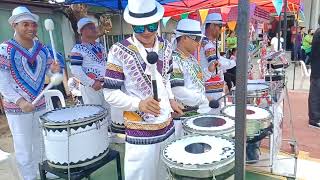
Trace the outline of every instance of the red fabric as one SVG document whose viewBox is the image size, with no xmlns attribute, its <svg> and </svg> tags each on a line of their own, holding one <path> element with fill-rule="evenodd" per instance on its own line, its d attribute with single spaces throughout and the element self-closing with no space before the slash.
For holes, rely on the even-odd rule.
<svg viewBox="0 0 320 180">
<path fill-rule="evenodd" d="M 238 0 L 181 0 L 181 1 L 169 3 L 164 5 L 165 9 L 165 16 L 176 16 L 186 12 L 194 12 L 200 9 L 216 8 L 228 6 L 237 6 L 238 4 Z M 255 4 L 261 8 L 269 12 L 275 12 L 275 9 L 273 5 L 272 0 L 250 0 L 250 2 Z M 294 4 L 297 8 L 300 5 L 300 0 L 288 0 L 288 5 Z M 296 11 L 298 9 L 296 8 L 292 9 L 287 9 L 290 11 L 294 10 Z M 212 14 L 211 10 L 208 12 Z M 231 10 L 230 14 L 233 11 Z"/>
<path fill-rule="evenodd" d="M 208 80 L 206 81 L 209 82 L 214 82 L 221 81 L 221 80 L 220 76 L 215 76 L 213 77 L 212 77 Z"/>
</svg>

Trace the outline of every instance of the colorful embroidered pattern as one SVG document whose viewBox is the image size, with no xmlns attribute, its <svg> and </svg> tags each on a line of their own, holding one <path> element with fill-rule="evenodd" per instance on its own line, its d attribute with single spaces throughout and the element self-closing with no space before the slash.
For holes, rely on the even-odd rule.
<svg viewBox="0 0 320 180">
<path fill-rule="evenodd" d="M 223 92 L 224 85 L 224 81 L 206 81 L 205 84 L 206 93 L 210 93 Z"/>
<path fill-rule="evenodd" d="M 193 57 L 187 57 L 180 53 L 181 52 L 174 51 L 172 55 L 173 59 L 173 60 L 176 64 L 177 67 L 174 67 L 173 72 L 174 70 L 173 75 L 175 75 L 175 70 L 177 73 L 177 79 L 170 79 L 175 80 L 171 83 L 172 87 L 177 86 L 179 85 L 184 86 L 184 82 L 183 85 L 178 81 L 186 81 L 186 78 L 189 78 L 194 86 L 202 91 L 204 91 L 204 84 L 202 70 L 196 59 Z M 181 73 L 181 75 L 178 74 Z M 177 83 L 179 84 L 175 84 L 176 83 Z"/>
<path fill-rule="evenodd" d="M 173 72 L 171 73 L 170 84 L 171 82 L 171 87 L 184 86 L 184 80 L 183 73 L 179 70 L 181 69 L 173 69 Z"/>
<path fill-rule="evenodd" d="M 104 50 L 101 44 L 99 43 L 92 44 L 88 43 L 84 43 L 80 44 L 76 44 L 72 50 L 70 57 L 71 61 L 71 65 L 77 66 L 81 66 L 83 70 L 88 77 L 92 79 L 102 79 L 105 75 L 106 58 L 104 52 Z"/>
<path fill-rule="evenodd" d="M 20 107 L 14 103 L 3 101 L 3 105 L 4 109 L 7 114 L 24 114 L 24 113 Z M 35 111 L 39 111 L 45 109 L 46 105 L 45 103 L 45 99 L 43 98 L 34 106 L 36 107 Z"/>
<path fill-rule="evenodd" d="M 35 45 L 31 53 L 22 47 L 14 40 L 10 40 L 7 42 L 8 46 L 8 54 L 10 58 L 10 64 L 11 62 L 10 71 L 12 76 L 15 81 L 21 89 L 29 95 L 32 100 L 38 96 L 42 90 L 44 86 L 45 78 L 45 74 L 47 69 L 50 64 L 48 53 L 46 48 L 39 42 L 35 40 Z"/>
<path fill-rule="evenodd" d="M 123 67 L 122 67 L 130 78 L 137 86 L 138 90 L 145 96 L 150 96 L 152 92 L 151 85 L 151 81 L 150 77 L 144 73 L 146 66 L 137 48 L 127 40 L 125 40 L 120 43 L 114 44 L 110 50 L 110 53 L 117 59 L 121 61 Z M 159 47 L 164 47 L 159 49 L 158 55 L 160 60 L 157 63 L 157 68 L 160 74 L 162 75 L 164 83 L 169 80 L 169 76 L 168 72 L 170 67 L 170 63 L 168 63 L 169 55 L 172 55 L 168 51 L 168 45 L 166 41 L 159 39 L 160 45 Z M 115 69 L 110 68 L 109 69 L 107 65 L 105 80 L 106 87 L 115 88 L 120 88 L 124 79 L 124 74 L 119 71 L 115 71 Z"/>
<path fill-rule="evenodd" d="M 175 130 L 174 129 L 174 124 L 171 118 L 166 122 L 161 124 L 165 124 L 169 123 L 168 125 L 164 126 L 159 124 L 158 128 L 156 129 L 151 128 L 147 130 L 143 130 L 131 129 L 126 126 L 126 131 L 125 129 L 126 135 L 126 142 L 127 142 L 131 144 L 155 144 L 161 142 L 165 140 L 173 134 Z M 146 128 L 147 127 L 151 124 L 145 124 Z M 157 124 L 153 124 L 153 126 L 157 126 Z"/>
<path fill-rule="evenodd" d="M 10 66 L 10 64 L 8 60 L 6 59 L 8 58 L 2 55 L 0 55 L 0 69 L 7 70 L 9 70 Z"/>
<path fill-rule="evenodd" d="M 71 65 L 77 65 L 82 66 L 83 60 L 83 55 L 82 57 L 81 53 L 76 52 L 72 52 L 69 57 L 71 61 Z"/>
</svg>

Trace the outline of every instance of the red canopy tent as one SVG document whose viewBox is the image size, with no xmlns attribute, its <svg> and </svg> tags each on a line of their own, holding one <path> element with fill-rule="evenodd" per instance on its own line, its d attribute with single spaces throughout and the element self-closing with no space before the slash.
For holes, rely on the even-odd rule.
<svg viewBox="0 0 320 180">
<path fill-rule="evenodd" d="M 238 4 L 238 0 L 179 0 L 181 1 L 169 3 L 165 5 L 164 4 L 165 10 L 165 15 L 166 17 L 171 16 L 176 16 L 185 13 L 191 13 L 191 17 L 194 16 L 191 12 L 195 12 L 200 9 L 211 9 L 224 7 L 228 6 L 232 7 L 233 6 L 237 6 Z M 250 0 L 251 3 L 255 4 L 259 7 L 269 12 L 275 12 L 275 9 L 273 5 L 272 0 Z M 288 0 L 288 6 L 287 10 L 290 11 L 298 11 L 300 4 L 300 0 Z"/>
</svg>

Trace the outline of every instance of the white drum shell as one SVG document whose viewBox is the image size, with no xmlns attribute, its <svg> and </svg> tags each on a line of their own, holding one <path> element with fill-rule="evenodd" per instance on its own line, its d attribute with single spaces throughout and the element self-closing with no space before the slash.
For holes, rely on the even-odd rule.
<svg viewBox="0 0 320 180">
<path fill-rule="evenodd" d="M 106 118 L 106 111 L 103 107 L 94 105 L 78 105 L 78 106 L 63 108 L 51 111 L 40 117 L 40 119 L 42 124 L 45 154 L 49 164 L 50 165 L 56 168 L 60 168 L 64 169 L 68 168 L 68 163 L 70 168 L 82 167 L 90 164 L 100 159 L 106 155 L 108 151 L 109 142 L 108 135 L 108 122 Z"/>
<path fill-rule="evenodd" d="M 247 110 L 250 110 L 256 112 L 255 114 L 248 114 L 246 115 L 247 129 L 247 136 L 249 137 L 253 137 L 259 135 L 261 130 L 268 127 L 269 126 L 271 122 L 273 117 L 271 111 L 267 109 L 258 107 L 253 105 L 247 105 Z M 230 105 L 225 107 L 221 110 L 222 114 L 235 120 L 236 122 L 235 113 L 235 105 Z"/>
<path fill-rule="evenodd" d="M 226 137 L 212 136 L 193 135 L 191 136 L 185 136 L 181 138 L 175 140 L 168 144 L 164 149 L 162 153 L 162 159 L 163 161 L 173 174 L 181 176 L 197 178 L 206 178 L 220 175 L 230 171 L 234 166 L 234 141 Z M 182 140 L 185 145 L 196 143 L 204 143 L 208 144 L 212 147 L 212 151 L 216 151 L 222 146 L 217 145 L 216 140 L 220 138 L 223 139 L 228 139 L 228 146 L 231 146 L 233 154 L 226 158 L 220 161 L 210 163 L 210 158 L 215 159 L 209 151 L 202 154 L 205 155 L 209 158 L 199 158 L 199 154 L 193 154 L 186 152 L 179 153 L 175 152 L 168 153 L 168 151 L 177 151 L 181 150 L 184 146 L 180 145 L 181 146 L 170 147 L 171 144 L 178 143 Z M 176 159 L 172 159 L 169 157 L 178 156 L 182 156 L 185 155 L 184 159 L 180 158 Z M 202 163 L 198 162 L 188 162 L 192 160 L 203 161 Z M 220 149 L 216 153 L 220 154 Z"/>
<path fill-rule="evenodd" d="M 234 120 L 230 118 L 225 116 L 221 116 L 209 114 L 203 114 L 201 115 L 193 116 L 185 119 L 183 122 L 183 128 L 185 132 L 186 135 L 196 134 L 201 135 L 210 135 L 217 136 L 221 135 L 230 137 L 234 137 L 235 131 L 235 122 Z M 216 126 L 208 127 L 197 126 L 194 122 L 194 121 L 203 117 L 212 118 L 220 118 L 226 121 L 226 123 L 220 126 Z"/>
<path fill-rule="evenodd" d="M 105 152 L 109 146 L 108 131 L 108 124 L 106 120 L 103 120 L 99 126 L 94 122 L 91 126 L 87 126 L 83 128 L 73 129 L 70 130 L 69 145 L 68 142 L 68 133 L 65 129 L 62 132 L 49 130 L 51 131 L 45 130 L 43 134 L 46 154 L 47 159 L 51 162 L 57 164 L 72 163 L 76 163 L 80 161 L 85 161 L 101 154 Z"/>
</svg>

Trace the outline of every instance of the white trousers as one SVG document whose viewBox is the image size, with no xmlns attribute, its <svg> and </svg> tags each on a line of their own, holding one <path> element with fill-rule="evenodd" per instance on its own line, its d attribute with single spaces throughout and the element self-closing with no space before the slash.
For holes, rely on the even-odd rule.
<svg viewBox="0 0 320 180">
<path fill-rule="evenodd" d="M 104 98 L 103 92 L 102 90 L 96 91 L 92 88 L 87 86 L 80 85 L 80 89 L 84 104 L 89 104 L 100 105 L 104 107 L 106 107 L 107 104 Z"/>
<path fill-rule="evenodd" d="M 24 180 L 35 180 L 38 170 L 38 164 L 41 159 L 40 151 L 41 135 L 39 123 L 39 116 L 43 114 L 46 110 L 42 110 L 34 113 L 34 114 L 30 113 L 15 115 L 7 114 L 8 123 L 12 134 L 16 158 L 18 169 L 20 173 Z"/>
<path fill-rule="evenodd" d="M 125 142 L 125 155 L 124 164 L 125 180 L 167 180 L 168 178 L 167 168 L 161 159 L 161 151 L 164 147 L 166 142 L 173 138 L 173 135 L 166 140 L 160 143 L 148 145 L 140 145 L 132 144 Z"/>
<path fill-rule="evenodd" d="M 181 137 L 184 136 L 184 132 L 182 122 L 184 120 L 174 120 L 175 133 L 175 137 L 176 139 Z"/>
</svg>

